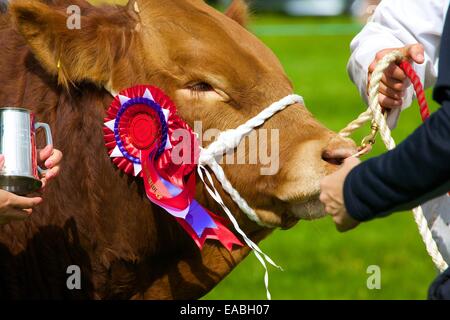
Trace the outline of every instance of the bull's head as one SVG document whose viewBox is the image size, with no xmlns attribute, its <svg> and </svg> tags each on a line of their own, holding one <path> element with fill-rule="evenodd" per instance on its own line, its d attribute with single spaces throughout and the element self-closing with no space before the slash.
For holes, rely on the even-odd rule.
<svg viewBox="0 0 450 320">
<path fill-rule="evenodd" d="M 224 130 L 236 127 L 254 116 L 272 103 L 293 92 L 292 86 L 276 56 L 242 25 L 246 15 L 244 2 L 235 1 L 225 16 L 200 0 L 133 0 L 125 7 L 113 7 L 96 8 L 84 2 L 79 2 L 81 17 L 79 30 L 66 12 L 67 7 L 57 3 L 52 7 L 37 1 L 19 0 L 12 3 L 11 11 L 18 29 L 25 38 L 38 59 L 48 72 L 58 76 L 60 83 L 66 87 L 85 80 L 115 91 L 138 84 L 152 84 L 161 88 L 176 102 L 180 116 L 193 126 L 195 121 L 201 120 L 203 131 L 213 128 Z M 279 165 L 272 175 L 261 175 L 261 167 L 266 166 L 258 156 L 256 163 L 224 165 L 225 171 L 234 186 L 256 211 L 262 221 L 268 224 L 287 227 L 300 218 L 311 219 L 323 215 L 323 209 L 318 200 L 320 178 L 334 170 L 343 160 L 354 152 L 354 144 L 344 140 L 317 122 L 303 105 L 293 105 L 276 115 L 264 124 L 263 129 L 279 129 Z M 247 147 L 246 160 L 253 157 L 248 153 L 256 150 Z M 275 137 L 269 134 L 267 145 L 273 145 L 271 139 Z"/>
</svg>

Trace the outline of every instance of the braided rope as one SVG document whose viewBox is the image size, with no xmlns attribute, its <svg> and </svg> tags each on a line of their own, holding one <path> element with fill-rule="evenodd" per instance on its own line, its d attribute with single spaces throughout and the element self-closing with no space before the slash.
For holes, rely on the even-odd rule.
<svg viewBox="0 0 450 320">
<path fill-rule="evenodd" d="M 441 273 L 448 269 L 448 265 L 441 254 L 433 237 L 431 231 L 428 226 L 428 223 L 424 215 L 422 207 L 418 206 L 419 207 L 413 209 L 414 219 L 418 227 L 419 231 L 424 243 L 425 243 L 426 249 L 428 253 L 432 259 L 434 263 L 437 268 Z"/>
<path fill-rule="evenodd" d="M 425 96 L 425 92 L 422 85 L 420 78 L 414 70 L 411 64 L 406 61 L 401 61 L 400 66 L 404 71 L 408 77 L 411 81 L 415 90 L 420 109 L 421 116 L 423 121 L 424 121 L 430 117 L 429 107 Z"/>
<path fill-rule="evenodd" d="M 222 168 L 218 163 L 216 159 L 224 154 L 237 148 L 241 141 L 253 130 L 261 125 L 275 114 L 283 110 L 287 107 L 296 103 L 304 103 L 303 97 L 296 95 L 289 95 L 279 101 L 275 102 L 256 116 L 237 128 L 228 130 L 221 133 L 216 140 L 205 149 L 201 149 L 199 160 L 199 165 L 207 166 L 213 171 L 217 179 L 221 184 L 223 188 L 249 219 L 255 222 L 259 225 L 265 227 L 273 228 L 273 226 L 262 222 L 256 213 L 240 195 L 238 191 L 234 189 L 231 183 L 227 178 Z"/>
<path fill-rule="evenodd" d="M 350 123 L 343 129 L 338 133 L 342 136 L 346 138 L 351 136 L 353 133 L 355 131 L 362 127 L 373 119 L 372 115 L 372 111 L 369 109 L 364 112 L 358 116 L 358 118 L 354 120 Z"/>
<path fill-rule="evenodd" d="M 399 63 L 402 68 L 411 80 L 415 88 L 421 110 L 422 119 L 425 120 L 429 115 L 428 107 L 426 103 L 425 95 L 419 78 L 409 63 L 404 61 L 404 57 L 400 51 L 392 51 L 382 58 L 373 72 L 369 86 L 369 108 L 339 133 L 344 137 L 348 137 L 351 133 L 370 121 L 374 121 L 378 127 L 382 139 L 388 150 L 395 149 L 395 142 L 392 137 L 381 107 L 379 103 L 379 87 L 384 71 L 388 68 L 391 63 Z M 414 218 L 427 251 L 437 268 L 442 272 L 446 270 L 448 266 L 439 250 L 430 230 L 426 219 L 420 206 L 413 210 Z"/>
<path fill-rule="evenodd" d="M 302 97 L 298 95 L 289 95 L 274 103 L 265 109 L 255 117 L 249 120 L 235 129 L 232 129 L 222 132 L 216 140 L 207 147 L 204 151 L 203 149 L 200 160 L 204 155 L 203 159 L 221 156 L 226 153 L 233 150 L 238 147 L 243 138 L 256 128 L 262 125 L 275 114 L 283 110 L 287 107 L 293 104 L 298 103 L 304 104 L 304 101 Z M 199 163 L 202 163 L 201 159 Z"/>
<path fill-rule="evenodd" d="M 261 221 L 256 213 L 240 195 L 238 191 L 233 187 L 231 183 L 227 178 L 223 169 L 213 157 L 209 157 L 200 161 L 200 165 L 198 171 L 200 171 L 201 167 L 207 165 L 212 171 L 215 175 L 217 179 L 221 184 L 223 189 L 229 194 L 232 199 L 238 206 L 247 216 L 250 220 L 254 222 L 263 227 L 273 228 L 274 226 L 264 223 Z"/>
</svg>

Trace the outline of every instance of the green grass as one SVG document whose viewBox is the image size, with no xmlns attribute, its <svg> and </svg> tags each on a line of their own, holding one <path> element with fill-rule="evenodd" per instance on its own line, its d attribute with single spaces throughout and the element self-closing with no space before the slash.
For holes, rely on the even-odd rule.
<svg viewBox="0 0 450 320">
<path fill-rule="evenodd" d="M 300 221 L 296 227 L 287 231 L 277 231 L 261 243 L 261 248 L 285 269 L 284 273 L 273 268 L 270 271 L 270 290 L 274 299 L 425 299 L 428 287 L 436 274 L 432 263 L 426 252 L 412 217 L 412 213 L 400 213 L 387 218 L 364 224 L 353 231 L 345 234 L 338 234 L 330 218 L 312 222 Z M 294 84 L 297 93 L 303 95 L 310 111 L 322 122 L 333 130 L 341 129 L 365 108 L 356 89 L 347 77 L 346 66 L 349 55 L 349 44 L 357 29 L 352 21 L 346 18 L 324 19 L 290 19 L 278 16 L 254 17 L 251 28 L 277 54 Z M 265 299 L 262 268 L 254 256 L 250 256 L 242 263 L 204 299 Z M 402 114 L 399 125 L 393 134 L 396 140 L 401 141 L 421 123 L 417 104 Z M 381 290 L 369 290 L 366 285 L 367 275 L 366 270 L 369 265 L 378 265 L 381 269 Z M 281 35 L 284 25 L 294 29 L 296 24 L 302 30 L 313 30 L 313 36 L 302 32 L 288 32 L 288 36 Z M 340 26 L 334 35 L 314 31 L 315 27 L 324 29 L 324 25 Z M 372 156 L 385 150 L 379 141 Z M 369 131 L 363 130 L 354 137 L 358 141 Z M 279 29 L 271 36 L 270 28 Z"/>
</svg>

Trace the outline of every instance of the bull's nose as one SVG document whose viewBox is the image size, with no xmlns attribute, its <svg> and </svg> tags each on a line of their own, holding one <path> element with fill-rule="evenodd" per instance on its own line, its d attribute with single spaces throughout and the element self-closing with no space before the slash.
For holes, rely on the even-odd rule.
<svg viewBox="0 0 450 320">
<path fill-rule="evenodd" d="M 341 136 L 337 136 L 330 140 L 330 141 L 326 148 L 322 152 L 322 159 L 327 162 L 334 165 L 341 165 L 345 159 L 357 153 L 357 149 L 356 145 L 352 140 L 340 137 Z"/>
<path fill-rule="evenodd" d="M 347 158 L 351 156 L 356 153 L 349 149 L 337 149 L 333 150 L 324 150 L 322 154 L 322 159 L 327 162 L 334 165 L 341 165 L 344 161 Z"/>
</svg>

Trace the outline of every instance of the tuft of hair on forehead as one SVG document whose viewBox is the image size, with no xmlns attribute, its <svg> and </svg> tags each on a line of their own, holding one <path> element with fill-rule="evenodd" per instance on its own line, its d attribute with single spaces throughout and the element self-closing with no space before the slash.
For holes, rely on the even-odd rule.
<svg viewBox="0 0 450 320">
<path fill-rule="evenodd" d="M 244 0 L 233 0 L 231 4 L 228 8 L 225 13 L 225 15 L 232 19 L 241 25 L 245 27 L 247 24 L 250 16 L 248 3 Z"/>
</svg>

